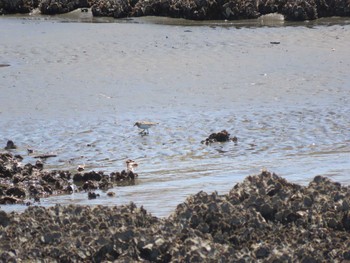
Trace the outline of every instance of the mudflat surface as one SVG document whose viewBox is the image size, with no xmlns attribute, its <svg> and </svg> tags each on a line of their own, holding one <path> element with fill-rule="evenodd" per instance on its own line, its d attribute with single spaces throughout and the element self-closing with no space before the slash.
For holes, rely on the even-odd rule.
<svg viewBox="0 0 350 263">
<path fill-rule="evenodd" d="M 4 147 L 10 138 L 19 148 L 10 152 L 24 156 L 23 163 L 34 161 L 27 148 L 33 149 L 37 153 L 56 153 L 57 157 L 45 160 L 46 169 L 74 169 L 83 163 L 87 170 L 119 171 L 125 168 L 124 161 L 130 158 L 140 163 L 137 170 L 139 177 L 134 186 L 115 187 L 116 196 L 110 199 L 102 191 L 100 198 L 90 201 L 84 193 L 42 199 L 41 205 L 66 204 L 123 204 L 133 201 L 157 216 L 166 216 L 189 195 L 201 191 L 225 193 L 249 174 L 256 174 L 264 167 L 294 182 L 305 184 L 317 175 L 324 175 L 344 184 L 349 184 L 350 120 L 350 79 L 349 75 L 350 53 L 348 48 L 350 24 L 346 19 L 332 19 L 309 23 L 286 24 L 278 19 L 266 23 L 249 21 L 236 23 L 213 22 L 203 23 L 161 18 L 149 18 L 126 20 L 94 19 L 74 13 L 55 17 L 0 17 L 0 64 L 9 66 L 0 67 L 1 90 L 0 103 L 0 146 Z M 199 143 L 210 134 L 225 129 L 238 139 L 237 143 L 204 145 Z M 158 126 L 152 128 L 148 136 L 141 136 L 133 125 L 138 119 L 159 122 Z M 22 206 L 1 207 L 4 209 L 22 210 Z"/>
</svg>

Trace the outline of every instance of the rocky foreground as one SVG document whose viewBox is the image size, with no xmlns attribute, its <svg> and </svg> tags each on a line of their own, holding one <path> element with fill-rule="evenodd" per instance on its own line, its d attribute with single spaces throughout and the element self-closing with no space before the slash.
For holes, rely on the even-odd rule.
<svg viewBox="0 0 350 263">
<path fill-rule="evenodd" d="M 288 20 L 313 20 L 321 17 L 340 16 L 350 16 L 350 0 L 0 0 L 0 14 L 23 13 L 29 13 L 34 9 L 39 9 L 42 14 L 47 14 L 51 15 L 65 13 L 72 11 L 79 8 L 83 8 L 82 11 L 86 11 L 90 7 L 94 16 L 99 16 L 120 18 L 146 16 L 160 16 L 198 20 L 222 20 L 247 19 L 256 18 L 262 15 L 273 13 L 280 13 Z"/>
<path fill-rule="evenodd" d="M 141 207 L 137 207 L 132 203 L 128 205 L 115 207 L 94 206 L 57 206 L 49 208 L 31 206 L 23 213 L 6 213 L 0 210 L 0 261 L 7 262 L 64 262 L 99 262 L 103 261 L 132 262 L 347 262 L 350 258 L 350 188 L 331 181 L 324 177 L 318 176 L 306 187 L 290 183 L 275 174 L 265 171 L 258 175 L 247 177 L 242 183 L 235 185 L 229 193 L 224 195 L 201 192 L 188 198 L 185 203 L 179 204 L 173 214 L 163 219 L 154 217 Z"/>
</svg>

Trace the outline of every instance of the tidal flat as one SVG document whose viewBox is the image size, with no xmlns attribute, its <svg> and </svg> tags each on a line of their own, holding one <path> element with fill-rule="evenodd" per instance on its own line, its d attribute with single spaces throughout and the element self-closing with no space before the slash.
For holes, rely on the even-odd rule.
<svg viewBox="0 0 350 263">
<path fill-rule="evenodd" d="M 56 16 L 0 16 L 0 65 L 1 90 L 0 103 L 0 146 L 5 147 L 7 140 L 13 140 L 18 147 L 10 153 L 22 155 L 24 164 L 36 161 L 26 149 L 32 149 L 35 154 L 54 154 L 58 156 L 44 160 L 45 169 L 75 171 L 79 165 L 84 165 L 86 171 L 116 172 L 125 168 L 125 160 L 132 159 L 138 162 L 137 171 L 139 175 L 134 185 L 111 188 L 116 193 L 112 199 L 101 192 L 99 198 L 88 200 L 86 192 L 42 198 L 40 205 L 47 207 L 57 204 L 66 205 L 73 204 L 120 205 L 132 202 L 159 217 L 166 217 L 189 196 L 200 191 L 226 193 L 237 183 L 242 182 L 246 176 L 268 169 L 294 183 L 306 185 L 316 176 L 321 175 L 345 185 L 349 185 L 350 119 L 350 79 L 349 75 L 350 53 L 348 49 L 350 24 L 346 18 L 329 18 L 310 22 L 288 23 L 278 18 L 273 19 L 226 22 L 219 21 L 201 22 L 152 17 L 116 20 L 104 18 L 96 19 L 84 13 L 73 13 Z M 199 143 L 210 134 L 225 129 L 238 139 L 237 143 L 219 143 L 207 145 Z M 141 136 L 133 125 L 141 119 L 160 123 L 146 136 Z M 1 206 L 4 211 L 24 211 L 25 205 Z"/>
</svg>

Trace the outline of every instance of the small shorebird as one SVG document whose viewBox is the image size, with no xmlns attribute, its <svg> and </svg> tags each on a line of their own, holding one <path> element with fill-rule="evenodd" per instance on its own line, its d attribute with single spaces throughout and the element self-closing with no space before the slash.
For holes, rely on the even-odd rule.
<svg viewBox="0 0 350 263">
<path fill-rule="evenodd" d="M 136 162 L 130 159 L 129 159 L 125 162 L 127 167 L 127 172 L 134 172 L 134 167 L 135 169 L 138 165 Z"/>
<path fill-rule="evenodd" d="M 136 126 L 141 129 L 142 129 L 141 134 L 149 134 L 149 133 L 148 129 L 153 126 L 157 125 L 159 123 L 153 122 L 143 121 L 139 121 L 135 123 L 134 126 Z"/>
</svg>

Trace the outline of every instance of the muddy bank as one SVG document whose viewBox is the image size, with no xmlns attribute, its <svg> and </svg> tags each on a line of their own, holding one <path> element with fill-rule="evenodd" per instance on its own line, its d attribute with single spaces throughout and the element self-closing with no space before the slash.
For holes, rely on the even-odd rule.
<svg viewBox="0 0 350 263">
<path fill-rule="evenodd" d="M 120 260 L 118 262 L 185 262 L 227 262 L 231 261 L 250 262 L 258 260 L 262 262 L 324 262 L 350 260 L 349 244 L 350 218 L 350 188 L 331 181 L 324 177 L 318 176 L 306 187 L 290 183 L 284 179 L 264 170 L 261 174 L 247 177 L 243 182 L 234 186 L 228 194 L 222 195 L 202 192 L 190 197 L 183 203 L 178 205 L 172 215 L 164 219 L 154 217 L 141 207 L 137 207 L 132 203 L 120 207 L 90 206 L 58 206 L 47 208 L 31 206 L 23 214 L 0 212 L 0 257 L 2 261 L 40 259 L 48 262 Z"/>
<path fill-rule="evenodd" d="M 160 16 L 176 18 L 182 18 L 194 20 L 225 20 L 248 19 L 257 18 L 262 15 L 274 13 L 280 13 L 288 20 L 312 20 L 323 17 L 338 16 L 350 16 L 350 5 L 349 1 L 343 0 L 339 1 L 329 0 L 324 1 L 318 0 L 301 0 L 297 1 L 287 0 L 280 1 L 254 0 L 242 0 L 238 1 L 228 0 L 211 0 L 199 1 L 193 0 L 189 1 L 179 0 L 91 0 L 38 0 L 34 1 L 18 0 L 14 1 L 10 0 L 0 0 L 0 14 L 25 13 L 29 13 L 38 7 L 42 14 L 49 14 L 49 15 L 66 13 L 82 7 L 82 12 L 87 12 L 90 7 L 94 16 L 112 17 L 117 18 L 148 16 Z"/>
</svg>

